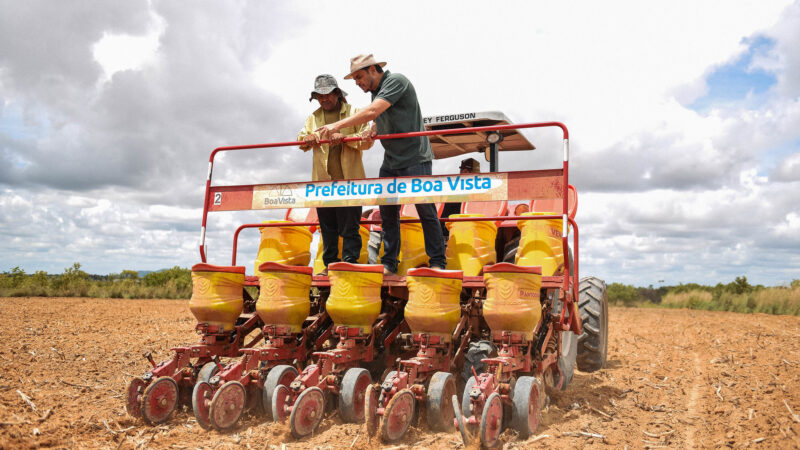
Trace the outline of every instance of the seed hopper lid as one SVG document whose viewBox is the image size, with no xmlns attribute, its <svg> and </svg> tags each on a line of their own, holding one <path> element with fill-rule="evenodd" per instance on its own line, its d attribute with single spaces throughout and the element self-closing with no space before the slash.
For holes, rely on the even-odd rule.
<svg viewBox="0 0 800 450">
<path fill-rule="evenodd" d="M 435 158 L 439 159 L 465 155 L 472 153 L 483 153 L 489 146 L 486 137 L 488 133 L 484 132 L 429 136 Z M 496 111 L 472 112 L 431 116 L 423 119 L 426 131 L 446 129 L 478 127 L 497 125 L 504 125 L 512 123 L 502 112 Z M 503 139 L 499 144 L 499 151 L 511 151 L 534 150 L 535 146 L 518 130 L 500 130 Z"/>
</svg>

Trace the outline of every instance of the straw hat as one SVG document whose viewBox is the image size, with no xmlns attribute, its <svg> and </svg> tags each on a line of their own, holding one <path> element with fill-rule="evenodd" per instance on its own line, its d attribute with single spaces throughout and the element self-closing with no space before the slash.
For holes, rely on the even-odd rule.
<svg viewBox="0 0 800 450">
<path fill-rule="evenodd" d="M 352 79 L 353 73 L 357 71 L 368 67 L 374 65 L 378 65 L 383 68 L 386 64 L 386 62 L 377 62 L 372 54 L 365 55 L 361 54 L 354 57 L 350 60 L 351 65 L 349 74 L 344 77 L 344 79 Z"/>
</svg>

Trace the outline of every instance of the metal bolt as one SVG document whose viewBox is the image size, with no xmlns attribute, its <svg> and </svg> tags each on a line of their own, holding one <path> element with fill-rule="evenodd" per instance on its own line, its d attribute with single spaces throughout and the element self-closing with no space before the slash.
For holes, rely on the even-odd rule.
<svg viewBox="0 0 800 450">
<path fill-rule="evenodd" d="M 312 410 L 310 414 L 310 416 L 312 419 L 315 418 L 316 414 L 316 410 Z"/>
</svg>

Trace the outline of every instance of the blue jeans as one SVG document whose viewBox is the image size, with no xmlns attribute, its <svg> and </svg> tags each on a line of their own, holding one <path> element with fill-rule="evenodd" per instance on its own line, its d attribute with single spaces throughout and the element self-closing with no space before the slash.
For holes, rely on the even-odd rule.
<svg viewBox="0 0 800 450">
<path fill-rule="evenodd" d="M 446 264 L 444 239 L 435 204 L 415 204 L 418 213 L 423 231 L 426 253 L 429 258 L 429 265 L 445 268 Z M 401 241 L 400 230 L 400 213 L 401 205 L 381 205 L 380 210 L 382 221 L 384 252 L 381 262 L 385 268 L 392 272 L 396 272 Z M 384 167 L 380 168 L 379 174 L 380 178 L 404 176 L 432 175 L 432 163 L 429 161 L 405 168 L 392 170 Z"/>
</svg>

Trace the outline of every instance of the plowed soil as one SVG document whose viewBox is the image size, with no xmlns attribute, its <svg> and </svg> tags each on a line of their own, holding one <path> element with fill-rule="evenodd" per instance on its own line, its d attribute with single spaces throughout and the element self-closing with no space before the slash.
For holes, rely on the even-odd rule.
<svg viewBox="0 0 800 450">
<path fill-rule="evenodd" d="M 508 430 L 502 436 L 505 448 L 717 448 L 722 447 L 799 448 L 800 442 L 800 317 L 791 317 L 680 310 L 610 308 L 608 367 L 593 373 L 577 372 L 571 385 L 564 392 L 551 392 L 537 435 L 523 442 Z M 247 413 L 233 433 L 206 432 L 197 425 L 191 410 L 180 410 L 162 426 L 149 426 L 125 414 L 124 395 L 128 382 L 150 368 L 141 353 L 151 351 L 157 361 L 170 357 L 169 347 L 195 343 L 194 322 L 186 301 L 52 298 L 0 298 L 0 448 L 68 447 L 87 448 L 382 448 L 462 448 L 458 433 L 430 433 L 422 426 L 412 429 L 402 443 L 386 446 L 366 436 L 363 424 L 343 424 L 335 414 L 325 419 L 316 434 L 304 440 L 294 441 L 283 424 L 265 423 L 261 416 Z"/>
</svg>

